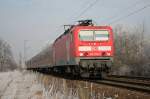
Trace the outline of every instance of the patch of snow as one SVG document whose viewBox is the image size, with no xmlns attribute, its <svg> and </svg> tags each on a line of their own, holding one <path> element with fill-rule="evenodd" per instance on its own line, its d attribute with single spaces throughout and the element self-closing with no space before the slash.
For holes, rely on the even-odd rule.
<svg viewBox="0 0 150 99">
<path fill-rule="evenodd" d="M 42 75 L 41 75 L 37 73 L 33 73 L 25 71 L 19 72 L 21 71 L 12 71 L 14 72 L 10 72 L 0 73 L 0 99 L 78 99 L 80 98 L 71 95 L 71 93 L 68 94 L 70 95 L 65 94 L 64 90 L 57 90 L 58 88 L 59 87 L 55 84 L 58 83 L 57 79 L 53 79 L 51 83 L 47 89 L 42 83 L 43 79 Z"/>
</svg>

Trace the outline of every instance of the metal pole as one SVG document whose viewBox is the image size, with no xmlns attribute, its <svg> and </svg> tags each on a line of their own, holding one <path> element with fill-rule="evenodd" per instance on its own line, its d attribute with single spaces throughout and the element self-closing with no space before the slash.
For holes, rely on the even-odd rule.
<svg viewBox="0 0 150 99">
<path fill-rule="evenodd" d="M 27 44 L 28 40 L 24 40 L 24 60 L 23 58 L 24 62 L 23 68 L 27 67 L 26 66 L 26 62 L 27 52 Z"/>
</svg>

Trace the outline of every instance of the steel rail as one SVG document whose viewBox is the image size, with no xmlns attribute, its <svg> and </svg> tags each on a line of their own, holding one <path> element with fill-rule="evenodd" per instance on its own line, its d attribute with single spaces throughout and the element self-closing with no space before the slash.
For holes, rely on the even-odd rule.
<svg viewBox="0 0 150 99">
<path fill-rule="evenodd" d="M 108 77 L 110 76 L 106 77 L 105 76 L 104 80 L 114 81 L 115 82 L 126 83 L 133 84 L 137 85 L 146 86 L 150 87 L 150 79 L 143 79 L 145 78 L 141 79 L 135 78 L 130 78 L 124 77 L 126 78 L 122 77 L 123 78 L 119 77 L 120 78 L 116 77 Z"/>
<path fill-rule="evenodd" d="M 118 75 L 107 75 L 107 77 L 109 77 L 122 78 L 133 79 L 142 80 L 146 80 L 150 81 L 150 78 L 149 77 L 139 76 L 130 76 Z"/>
<path fill-rule="evenodd" d="M 150 94 L 150 84 L 139 83 L 137 82 L 138 83 L 133 82 L 121 81 L 114 80 L 104 79 L 102 80 L 89 80 L 90 82 L 100 84 L 109 85 L 115 87 L 125 88 L 129 90 L 140 91 L 141 92 L 145 92 Z"/>
</svg>

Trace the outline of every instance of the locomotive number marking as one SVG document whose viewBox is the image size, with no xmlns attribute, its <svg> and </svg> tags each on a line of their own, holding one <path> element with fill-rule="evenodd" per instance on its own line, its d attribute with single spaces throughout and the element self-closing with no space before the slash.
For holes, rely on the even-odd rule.
<svg viewBox="0 0 150 99">
<path fill-rule="evenodd" d="M 92 51 L 97 51 L 98 49 L 98 47 L 96 46 L 92 46 Z"/>
</svg>

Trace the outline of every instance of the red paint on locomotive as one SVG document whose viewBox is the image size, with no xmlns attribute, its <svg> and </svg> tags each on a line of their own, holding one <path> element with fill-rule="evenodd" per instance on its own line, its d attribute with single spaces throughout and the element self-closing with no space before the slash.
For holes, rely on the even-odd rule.
<svg viewBox="0 0 150 99">
<path fill-rule="evenodd" d="M 112 30 L 110 26 L 86 26 L 88 27 L 83 26 L 80 26 L 76 27 L 75 36 L 76 34 L 76 49 L 77 47 L 76 53 L 76 57 L 94 57 L 96 56 L 101 57 L 108 56 L 112 57 L 113 55 L 114 50 L 113 41 L 113 35 Z M 80 40 L 79 36 L 79 32 L 82 31 L 104 31 L 109 34 L 105 34 L 108 36 L 108 40 L 102 40 L 103 41 L 99 40 Z M 84 52 L 85 54 L 87 56 L 84 56 Z M 103 32 L 102 34 L 104 35 Z M 107 39 L 107 37 L 105 38 Z M 106 54 L 103 54 L 104 53 Z"/>
<path fill-rule="evenodd" d="M 80 58 L 80 57 L 88 59 L 94 59 L 98 60 L 98 58 L 107 57 L 113 57 L 114 51 L 113 39 L 113 35 L 112 28 L 109 26 L 77 26 L 79 25 L 75 26 L 65 33 L 58 38 L 57 39 L 54 43 L 53 48 L 53 53 L 54 65 L 79 65 L 79 62 L 81 61 L 75 62 L 72 61 L 76 59 L 74 58 Z M 97 38 L 96 36 L 97 34 Z M 82 39 L 81 37 L 82 35 Z"/>
</svg>

